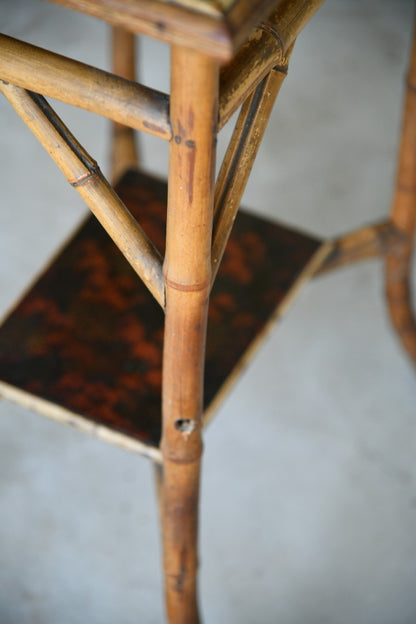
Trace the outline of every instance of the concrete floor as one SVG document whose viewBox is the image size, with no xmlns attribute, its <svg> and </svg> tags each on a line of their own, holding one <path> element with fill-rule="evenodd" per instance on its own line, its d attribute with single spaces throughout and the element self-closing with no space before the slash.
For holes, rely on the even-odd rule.
<svg viewBox="0 0 416 624">
<path fill-rule="evenodd" d="M 384 306 L 381 263 L 373 260 L 314 281 L 305 290 L 232 391 L 206 435 L 202 496 L 201 551 L 201 599 L 204 621 L 211 624 L 411 624 L 416 622 L 416 376 L 390 329 Z M 3 402 L 0 407 L 0 624 L 108 624 L 159 623 L 163 621 L 158 528 L 151 468 L 147 461 Z M 245 196 L 245 205 L 313 232 L 332 236 L 387 215 L 393 184 L 403 85 L 409 47 L 413 5 L 409 0 L 329 0 L 298 40 L 290 71 Z M 5 101 L 1 101 L 0 178 L 2 193 L 0 224 L 0 308 L 7 309 L 85 212 L 78 198 Z M 5 33 L 105 68 L 106 27 L 94 20 L 36 0 L 0 0 L 0 22 Z M 61 105 L 56 107 L 77 136 L 106 169 L 108 148 L 107 122 Z M 142 54 L 150 64 L 142 73 L 145 83 L 167 90 L 167 47 L 145 40 Z M 166 171 L 166 146 L 145 136 L 145 167 L 157 172 Z"/>
</svg>

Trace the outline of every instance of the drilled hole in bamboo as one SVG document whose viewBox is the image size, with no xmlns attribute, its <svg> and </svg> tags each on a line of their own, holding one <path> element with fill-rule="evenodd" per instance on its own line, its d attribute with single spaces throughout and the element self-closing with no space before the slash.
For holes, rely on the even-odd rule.
<svg viewBox="0 0 416 624">
<path fill-rule="evenodd" d="M 179 419 L 175 421 L 174 425 L 177 430 L 183 433 L 190 433 L 194 430 L 195 426 L 195 421 L 190 419 Z"/>
</svg>

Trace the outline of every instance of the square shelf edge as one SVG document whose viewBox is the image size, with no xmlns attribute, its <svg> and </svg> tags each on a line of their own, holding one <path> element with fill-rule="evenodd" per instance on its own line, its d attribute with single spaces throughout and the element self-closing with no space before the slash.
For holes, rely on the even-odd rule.
<svg viewBox="0 0 416 624">
<path fill-rule="evenodd" d="M 50 417 L 159 461 L 161 373 L 164 316 L 163 312 L 98 222 L 90 216 L 6 318 L 0 328 L 0 395 Z M 210 300 L 206 357 L 205 392 L 205 412 L 207 421 L 266 334 L 271 324 L 283 311 L 304 282 L 312 275 L 324 256 L 324 246 L 320 240 L 240 211 L 235 223 Z M 116 187 L 119 195 L 157 247 L 163 252 L 165 225 L 167 188 L 163 182 L 137 171 L 128 171 Z"/>
</svg>

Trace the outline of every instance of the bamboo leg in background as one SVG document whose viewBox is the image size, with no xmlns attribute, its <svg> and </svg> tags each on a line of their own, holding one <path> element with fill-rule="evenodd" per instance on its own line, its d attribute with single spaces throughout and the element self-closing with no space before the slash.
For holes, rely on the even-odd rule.
<svg viewBox="0 0 416 624">
<path fill-rule="evenodd" d="M 216 130 L 218 111 L 218 67 L 215 61 L 189 49 L 173 46 L 171 58 L 171 121 L 173 133 L 170 149 L 166 253 L 164 268 L 166 292 L 165 344 L 163 361 L 162 436 L 161 445 L 164 475 L 162 524 L 166 602 L 168 618 L 171 624 L 195 624 L 199 622 L 197 599 L 197 550 L 199 479 L 202 444 L 201 435 L 202 419 L 204 355 L 211 268 L 211 247 Z"/>
<path fill-rule="evenodd" d="M 137 168 L 139 165 L 139 157 L 136 134 L 133 129 L 116 122 L 112 122 L 111 177 L 114 185 L 124 172 L 131 168 Z M 115 74 L 131 81 L 136 81 L 137 78 L 135 56 L 136 52 L 136 36 L 120 27 L 113 27 L 111 31 L 112 33 L 112 69 Z M 163 483 L 163 469 L 158 463 L 153 463 L 157 499 L 159 514 L 161 518 L 161 507 Z"/>
<path fill-rule="evenodd" d="M 394 226 L 405 235 L 405 243 L 388 253 L 386 260 L 386 291 L 388 305 L 392 322 L 407 352 L 416 364 L 416 324 L 411 301 L 411 265 L 416 219 L 416 38 L 415 36 L 411 58 L 406 96 L 396 186 L 392 209 L 391 220 Z"/>
<path fill-rule="evenodd" d="M 112 128 L 111 175 L 112 182 L 115 183 L 127 169 L 138 167 L 138 152 L 136 142 L 135 132 L 133 129 L 113 121 Z M 112 69 L 115 74 L 131 81 L 136 81 L 135 52 L 135 35 L 119 27 L 112 27 Z"/>
</svg>

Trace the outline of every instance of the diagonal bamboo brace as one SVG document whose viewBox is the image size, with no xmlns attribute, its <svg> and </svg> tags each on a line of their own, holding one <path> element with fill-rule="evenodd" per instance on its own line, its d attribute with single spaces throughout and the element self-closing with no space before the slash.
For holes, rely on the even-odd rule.
<svg viewBox="0 0 416 624">
<path fill-rule="evenodd" d="M 269 73 L 246 100 L 242 108 L 219 174 L 215 191 L 214 214 L 216 218 L 213 231 L 212 254 L 212 269 L 211 284 L 214 283 L 243 194 L 272 111 L 274 103 L 287 73 L 287 65 Z"/>
<path fill-rule="evenodd" d="M 71 184 L 83 198 L 91 210 L 161 306 L 164 307 L 164 285 L 161 256 L 157 250 L 99 170 L 97 163 L 93 160 L 77 141 L 42 96 L 28 92 L 19 87 L 5 83 L 0 80 L 0 89 L 16 111 L 48 152 Z"/>
</svg>

